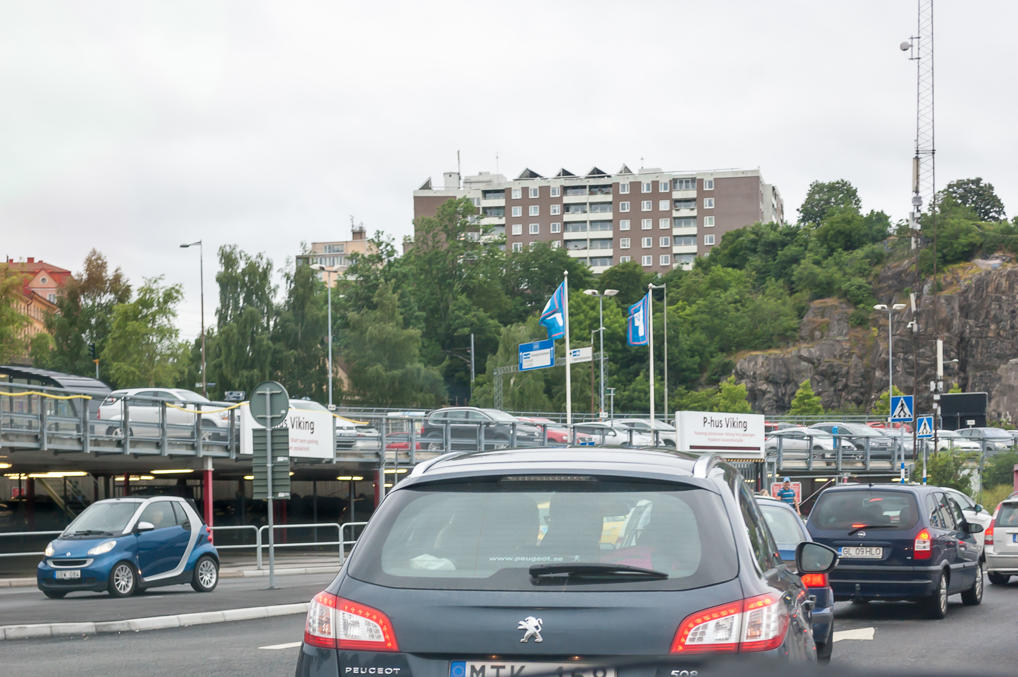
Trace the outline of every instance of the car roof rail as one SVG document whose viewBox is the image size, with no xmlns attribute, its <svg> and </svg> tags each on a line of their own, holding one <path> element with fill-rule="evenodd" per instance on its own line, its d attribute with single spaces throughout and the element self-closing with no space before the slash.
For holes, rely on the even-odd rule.
<svg viewBox="0 0 1018 677">
<path fill-rule="evenodd" d="M 695 461 L 692 472 L 692 476 L 699 478 L 706 478 L 711 470 L 718 465 L 721 461 L 718 457 L 711 453 L 707 453 L 702 455 Z"/>
</svg>

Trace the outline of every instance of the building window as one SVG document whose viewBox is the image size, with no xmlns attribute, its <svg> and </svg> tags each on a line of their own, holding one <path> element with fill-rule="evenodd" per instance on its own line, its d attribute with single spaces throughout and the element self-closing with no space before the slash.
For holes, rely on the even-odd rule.
<svg viewBox="0 0 1018 677">
<path fill-rule="evenodd" d="M 704 209 L 713 209 L 715 205 L 714 197 L 707 197 L 703 199 Z"/>
<path fill-rule="evenodd" d="M 530 187 L 529 190 L 529 197 L 532 198 L 538 198 L 539 196 L 539 187 Z"/>
<path fill-rule="evenodd" d="M 673 189 L 677 191 L 688 190 L 696 190 L 696 178 L 678 178 L 673 181 Z"/>
<path fill-rule="evenodd" d="M 650 255 L 646 255 L 641 257 L 641 264 L 646 267 L 652 265 L 652 258 L 654 258 Z"/>
<path fill-rule="evenodd" d="M 696 246 L 696 238 L 692 236 L 684 236 L 680 237 L 676 237 L 674 240 L 674 245 L 678 247 Z"/>
<path fill-rule="evenodd" d="M 659 261 L 660 265 L 670 265 L 671 261 L 671 258 L 669 254 L 663 254 L 659 256 Z"/>
<path fill-rule="evenodd" d="M 705 178 L 703 181 L 703 190 L 707 191 L 708 190 L 714 190 L 714 178 Z"/>
<path fill-rule="evenodd" d="M 620 212 L 629 212 L 630 210 L 630 203 L 627 201 L 622 201 L 619 205 Z"/>
<path fill-rule="evenodd" d="M 513 187 L 511 193 L 511 198 L 514 199 L 520 199 L 521 197 L 521 188 L 517 187 Z"/>
<path fill-rule="evenodd" d="M 529 208 L 529 216 L 538 216 L 540 212 L 540 208 L 539 205 L 530 205 Z"/>
<path fill-rule="evenodd" d="M 522 233 L 522 224 L 512 224 L 512 235 L 521 235 Z"/>
<path fill-rule="evenodd" d="M 652 211 L 652 200 L 645 200 L 641 202 L 641 211 Z"/>
<path fill-rule="evenodd" d="M 649 248 L 653 246 L 653 237 L 644 237 L 641 241 L 641 246 L 644 248 Z"/>
<path fill-rule="evenodd" d="M 521 242 L 513 242 L 512 245 L 512 251 L 515 252 L 522 252 L 523 247 L 523 243 Z"/>
<path fill-rule="evenodd" d="M 537 223 L 530 223 L 529 226 L 529 235 L 540 235 L 540 225 Z"/>
<path fill-rule="evenodd" d="M 631 257 L 623 255 L 619 257 L 619 263 L 626 263 L 630 261 L 631 261 Z"/>
<path fill-rule="evenodd" d="M 620 230 L 625 231 L 630 230 L 630 219 L 621 219 L 619 222 L 619 226 Z"/>
<path fill-rule="evenodd" d="M 704 227 L 711 227 L 715 226 L 715 221 L 714 216 L 710 215 L 708 216 L 704 216 Z"/>
<path fill-rule="evenodd" d="M 620 182 L 619 185 L 619 194 L 628 194 L 630 191 L 630 182 Z"/>
<path fill-rule="evenodd" d="M 550 215 L 557 215 L 561 213 L 561 204 L 556 203 L 550 205 Z"/>
<path fill-rule="evenodd" d="M 665 180 L 661 180 L 659 183 L 659 192 L 665 192 L 669 191 L 670 187 L 669 181 Z"/>
<path fill-rule="evenodd" d="M 695 217 L 677 217 L 673 219 L 673 224 L 675 228 L 696 228 L 696 221 Z"/>
<path fill-rule="evenodd" d="M 667 229 L 671 227 L 671 220 L 668 218 L 660 218 L 659 221 L 659 229 Z"/>
<path fill-rule="evenodd" d="M 629 249 L 631 241 L 630 238 L 620 238 L 620 249 Z"/>
<path fill-rule="evenodd" d="M 561 186 L 550 186 L 550 197 L 560 197 L 561 191 Z"/>
<path fill-rule="evenodd" d="M 550 233 L 561 233 L 561 222 L 552 222 L 550 225 Z"/>
<path fill-rule="evenodd" d="M 715 243 L 715 235 L 713 233 L 704 235 L 704 244 L 712 247 Z"/>
<path fill-rule="evenodd" d="M 653 225 L 653 219 L 641 219 L 641 230 L 647 230 L 652 229 Z"/>
<path fill-rule="evenodd" d="M 671 246 L 671 238 L 668 236 L 661 236 L 659 239 L 659 247 L 667 247 Z"/>
<path fill-rule="evenodd" d="M 649 182 L 642 182 L 642 192 L 644 193 L 648 193 L 652 192 L 652 186 L 653 186 L 652 182 L 647 181 Z"/>
<path fill-rule="evenodd" d="M 511 207 L 511 217 L 518 217 L 522 216 L 522 206 L 517 205 Z"/>
<path fill-rule="evenodd" d="M 662 211 L 670 211 L 670 200 L 660 200 L 658 209 Z"/>
<path fill-rule="evenodd" d="M 556 240 L 551 242 L 551 247 L 552 249 L 556 249 L 561 248 L 562 244 L 561 240 Z"/>
<path fill-rule="evenodd" d="M 480 208 L 481 199 L 479 198 L 472 198 L 472 202 L 475 208 Z"/>
</svg>

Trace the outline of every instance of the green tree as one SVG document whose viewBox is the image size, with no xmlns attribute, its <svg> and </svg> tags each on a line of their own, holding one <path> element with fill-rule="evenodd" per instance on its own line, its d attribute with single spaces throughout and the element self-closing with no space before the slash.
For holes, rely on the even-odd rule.
<svg viewBox="0 0 1018 677">
<path fill-rule="evenodd" d="M 47 328 L 53 338 L 53 349 L 46 359 L 47 367 L 60 371 L 77 374 L 92 374 L 94 369 L 88 344 L 95 344 L 97 354 L 101 354 L 107 346 L 114 306 L 129 302 L 131 297 L 131 287 L 121 269 L 110 270 L 109 262 L 99 251 L 92 249 L 85 258 L 82 270 L 68 280 L 56 302 L 57 311 L 46 319 Z M 111 378 L 106 364 L 100 359 L 100 378 Z"/>
<path fill-rule="evenodd" d="M 181 285 L 163 285 L 161 276 L 145 280 L 133 301 L 116 305 L 113 309 L 108 339 L 100 357 L 116 387 L 164 386 L 176 382 L 182 370 L 186 347 L 179 342 L 176 324 L 176 307 L 182 298 Z"/>
<path fill-rule="evenodd" d="M 598 289 L 617 289 L 619 293 L 616 298 L 621 305 L 633 304 L 647 293 L 647 285 L 654 280 L 653 274 L 647 273 L 637 261 L 630 261 L 617 264 L 604 271 L 600 276 L 598 282 Z"/>
<path fill-rule="evenodd" d="M 833 209 L 846 208 L 857 213 L 861 208 L 861 202 L 856 188 L 847 180 L 840 179 L 828 182 L 812 181 L 803 202 L 798 210 L 799 216 L 799 225 L 804 226 L 819 227 Z"/>
<path fill-rule="evenodd" d="M 987 488 L 1002 485 L 1013 486 L 1013 467 L 1018 464 L 1018 451 L 1012 450 L 999 453 L 986 459 L 982 476 L 982 485 Z"/>
<path fill-rule="evenodd" d="M 890 417 L 890 396 L 887 391 L 883 391 L 874 403 L 870 411 L 872 415 L 884 417 Z M 893 396 L 902 396 L 904 394 L 897 386 L 893 386 Z"/>
<path fill-rule="evenodd" d="M 971 210 L 979 221 L 990 222 L 1006 221 L 1004 205 L 996 194 L 992 184 L 983 182 L 981 177 L 966 179 L 959 179 L 951 182 L 942 190 L 938 192 L 938 201 L 942 203 L 948 200 Z"/>
<path fill-rule="evenodd" d="M 932 486 L 951 487 L 967 495 L 971 495 L 971 478 L 966 464 L 976 456 L 973 454 L 950 450 L 946 450 L 930 455 L 927 460 L 927 483 Z M 919 482 L 922 478 L 922 463 L 916 463 L 912 471 L 911 476 L 912 481 Z"/>
<path fill-rule="evenodd" d="M 328 401 L 327 384 L 328 380 L 327 365 L 328 336 L 327 315 L 327 290 L 315 271 L 307 265 L 301 264 L 285 276 L 287 290 L 285 302 L 280 306 L 273 328 L 273 370 L 277 379 L 284 383 L 291 395 L 308 397 L 318 401 Z"/>
<path fill-rule="evenodd" d="M 816 395 L 811 386 L 809 379 L 805 379 L 799 386 L 791 402 L 789 414 L 794 415 L 821 415 L 825 413 L 819 396 Z"/>
<path fill-rule="evenodd" d="M 721 383 L 717 392 L 712 399 L 712 411 L 734 413 L 748 413 L 752 411 L 747 398 L 748 391 L 746 385 L 736 383 L 734 375 L 729 377 Z"/>
<path fill-rule="evenodd" d="M 10 358 L 23 354 L 27 346 L 22 333 L 29 323 L 29 318 L 22 313 L 19 307 L 24 276 L 14 272 L 8 265 L 0 265 L 0 362 L 7 362 Z"/>
<path fill-rule="evenodd" d="M 434 367 L 426 367 L 420 360 L 421 335 L 418 329 L 404 328 L 396 294 L 391 283 L 382 283 L 375 295 L 373 307 L 353 313 L 350 319 L 350 330 L 345 339 L 345 351 L 352 391 L 362 402 L 376 406 L 434 407 L 445 400 L 445 391 L 440 373 Z"/>
</svg>

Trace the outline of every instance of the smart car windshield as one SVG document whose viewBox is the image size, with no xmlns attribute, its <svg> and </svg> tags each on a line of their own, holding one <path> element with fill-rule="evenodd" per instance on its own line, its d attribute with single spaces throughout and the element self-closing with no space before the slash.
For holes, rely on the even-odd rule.
<svg viewBox="0 0 1018 677">
<path fill-rule="evenodd" d="M 92 504 L 68 525 L 63 534 L 65 536 L 83 536 L 119 534 L 125 529 L 140 503 L 136 501 L 118 501 L 116 502 L 100 502 Z"/>
</svg>

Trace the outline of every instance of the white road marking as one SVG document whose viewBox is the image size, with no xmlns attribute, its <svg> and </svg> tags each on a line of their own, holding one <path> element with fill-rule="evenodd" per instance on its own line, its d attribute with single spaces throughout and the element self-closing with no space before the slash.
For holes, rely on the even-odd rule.
<svg viewBox="0 0 1018 677">
<path fill-rule="evenodd" d="M 833 636 L 833 642 L 845 640 L 874 640 L 875 627 L 865 627 L 849 630 L 834 631 Z"/>
<path fill-rule="evenodd" d="M 282 650 L 294 648 L 298 647 L 303 643 L 300 641 L 288 643 L 272 645 L 268 645 L 259 647 L 259 649 L 264 650 Z"/>
</svg>

